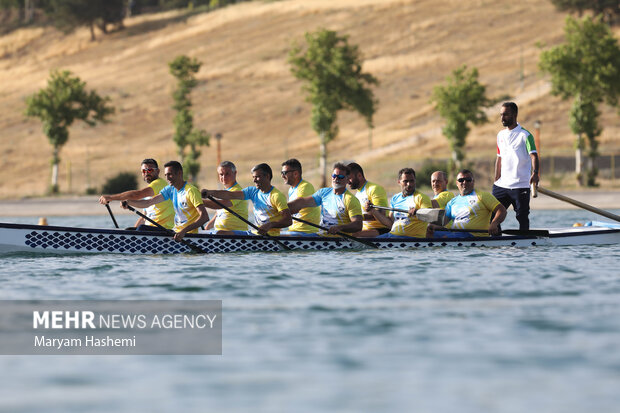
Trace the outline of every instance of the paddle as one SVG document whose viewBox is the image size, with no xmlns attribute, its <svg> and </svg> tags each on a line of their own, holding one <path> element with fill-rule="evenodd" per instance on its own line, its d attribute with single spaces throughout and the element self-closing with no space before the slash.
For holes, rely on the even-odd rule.
<svg viewBox="0 0 620 413">
<path fill-rule="evenodd" d="M 502 234 L 513 235 L 527 236 L 548 237 L 550 232 L 546 230 L 525 230 L 507 229 L 501 231 Z M 460 232 L 469 233 L 484 233 L 488 234 L 488 230 L 480 229 L 456 229 L 442 227 L 434 229 L 437 231 Z"/>
<path fill-rule="evenodd" d="M 116 228 L 119 228 L 119 225 L 118 225 L 116 220 L 113 214 L 109 205 L 109 203 L 106 203 L 105 205 L 114 224 Z"/>
<path fill-rule="evenodd" d="M 138 211 L 126 202 L 126 201 L 122 201 L 122 204 L 126 207 L 131 211 L 136 213 L 137 215 L 153 224 L 157 227 L 170 234 L 175 235 L 175 232 L 172 230 L 164 227 L 144 214 Z M 184 239 L 183 238 L 180 242 L 185 245 L 192 249 L 195 253 L 208 253 L 200 247 Z"/>
<path fill-rule="evenodd" d="M 538 191 L 553 198 L 566 202 L 589 211 L 606 217 L 616 221 L 620 221 L 620 216 L 614 214 L 594 207 L 584 203 L 541 187 L 538 187 Z"/>
<path fill-rule="evenodd" d="M 378 247 L 373 243 L 350 235 L 340 231 L 335 234 L 337 234 L 345 238 L 350 239 L 357 242 L 370 247 L 373 248 L 377 249 Z M 293 216 L 292 219 L 312 226 L 321 229 L 328 232 L 328 228 L 313 223 Z"/>
<path fill-rule="evenodd" d="M 249 221 L 231 209 L 227 207 L 220 202 L 209 194 L 206 198 L 212 201 L 219 206 L 238 218 L 258 231 L 259 227 Z M 286 250 L 291 250 L 291 248 L 269 234 L 259 235 L 265 238 L 273 241 Z"/>
<path fill-rule="evenodd" d="M 415 214 L 420 221 L 427 222 L 440 225 L 443 224 L 443 219 L 445 215 L 445 210 L 437 208 L 423 208 L 416 210 Z M 402 209 L 373 205 L 373 208 L 397 212 L 407 213 L 410 211 Z"/>
</svg>

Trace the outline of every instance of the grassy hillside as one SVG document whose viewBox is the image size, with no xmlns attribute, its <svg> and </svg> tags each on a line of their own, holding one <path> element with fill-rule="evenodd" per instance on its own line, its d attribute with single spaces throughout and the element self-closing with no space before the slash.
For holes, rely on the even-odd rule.
<svg viewBox="0 0 620 413">
<path fill-rule="evenodd" d="M 25 29 L 0 37 L 0 131 L 5 179 L 0 183 L 0 198 L 43 194 L 48 186 L 51 148 L 37 121 L 24 119 L 24 98 L 44 86 L 51 68 L 70 69 L 100 93 L 111 97 L 117 112 L 110 124 L 93 128 L 80 125 L 72 126 L 70 140 L 61 153 L 60 191 L 82 193 L 88 186 L 100 187 L 104 179 L 121 171 L 137 171 L 141 158 L 152 157 L 165 161 L 176 158 L 172 135 L 171 92 L 175 84 L 166 64 L 181 53 L 197 58 L 203 62 L 194 96 L 196 127 L 223 134 L 222 157 L 233 161 L 241 168 L 240 183 L 250 184 L 248 169 L 255 163 L 266 161 L 276 168 L 287 157 L 297 157 L 304 163 L 307 178 L 316 183 L 318 139 L 309 126 L 309 110 L 297 82 L 290 73 L 286 58 L 292 39 L 302 39 L 304 32 L 323 27 L 350 35 L 350 41 L 359 45 L 365 57 L 364 70 L 372 72 L 381 82 L 375 93 L 380 101 L 370 150 L 368 146 L 368 133 L 362 119 L 344 111 L 340 118 L 340 136 L 329 145 L 330 160 L 356 160 L 366 167 L 369 178 L 393 186 L 395 171 L 406 165 L 420 165 L 424 159 L 449 157 L 449 149 L 441 133 L 441 121 L 428 102 L 432 88 L 461 63 L 477 67 L 491 97 L 511 95 L 521 107 L 519 121 L 530 129 L 535 119 L 542 120 L 542 153 L 571 155 L 574 139 L 567 126 L 568 104 L 550 96 L 548 81 L 539 74 L 537 42 L 552 46 L 563 40 L 564 15 L 555 11 L 550 2 L 539 0 L 508 1 L 476 0 L 292 0 L 243 3 L 213 12 L 189 16 L 178 11 L 126 19 L 126 29 L 90 42 L 87 29 L 65 36 L 51 29 Z M 499 128 L 499 106 L 489 109 L 490 123 L 473 129 L 467 144 L 468 157 L 494 159 L 495 136 Z M 615 111 L 604 109 L 601 153 L 620 152 L 620 122 Z M 200 184 L 215 186 L 215 144 L 203 151 Z"/>
</svg>

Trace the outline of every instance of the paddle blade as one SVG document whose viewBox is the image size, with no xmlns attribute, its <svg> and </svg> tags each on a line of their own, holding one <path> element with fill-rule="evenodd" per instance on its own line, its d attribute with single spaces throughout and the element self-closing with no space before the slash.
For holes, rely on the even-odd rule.
<svg viewBox="0 0 620 413">
<path fill-rule="evenodd" d="M 443 222 L 445 214 L 445 210 L 437 208 L 424 208 L 416 210 L 416 216 L 422 221 L 439 225 L 443 225 Z"/>
</svg>

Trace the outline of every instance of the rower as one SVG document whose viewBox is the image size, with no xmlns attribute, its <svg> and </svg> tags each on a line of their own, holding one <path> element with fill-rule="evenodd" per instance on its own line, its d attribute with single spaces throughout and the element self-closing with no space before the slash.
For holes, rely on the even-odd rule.
<svg viewBox="0 0 620 413">
<path fill-rule="evenodd" d="M 355 233 L 361 230 L 363 225 L 363 220 L 361 207 L 359 201 L 346 187 L 348 180 L 349 170 L 347 166 L 341 163 L 336 163 L 333 168 L 331 188 L 323 188 L 317 191 L 311 196 L 302 197 L 289 202 L 289 207 L 292 213 L 296 213 L 303 208 L 321 206 L 321 225 L 328 228 L 328 234 L 333 235 L 339 232 L 351 233 Z"/>
<path fill-rule="evenodd" d="M 312 195 L 315 191 L 314 186 L 309 182 L 302 179 L 302 164 L 296 159 L 292 158 L 282 163 L 281 175 L 285 183 L 290 186 L 288 193 L 288 203 L 298 198 Z M 316 227 L 301 221 L 295 221 L 284 235 L 297 236 L 315 236 L 318 231 Z M 320 207 L 303 208 L 297 213 L 292 216 L 295 218 L 315 224 L 319 225 L 321 217 L 321 211 Z"/>
<path fill-rule="evenodd" d="M 357 191 L 355 195 L 360 202 L 360 206 L 364 207 L 369 202 L 373 205 L 388 207 L 387 195 L 385 189 L 381 186 L 366 180 L 362 167 L 358 164 L 354 162 L 347 164 L 350 170 L 349 181 L 349 185 L 351 189 L 356 189 Z M 363 230 L 352 235 L 359 237 L 375 237 L 389 232 L 391 227 L 385 225 L 374 217 L 368 210 L 364 208 L 363 221 Z M 385 215 L 385 212 L 379 210 L 379 214 Z"/>
<path fill-rule="evenodd" d="M 169 161 L 164 166 L 164 174 L 169 184 L 159 192 L 160 193 L 149 199 L 137 200 L 128 200 L 127 203 L 132 206 L 142 208 L 146 208 L 150 206 L 166 200 L 171 200 L 175 213 L 175 223 L 173 230 L 175 231 L 174 240 L 180 242 L 187 233 L 197 233 L 199 227 L 209 220 L 209 216 L 203 203 L 198 189 L 183 179 L 183 167 L 178 161 Z"/>
<path fill-rule="evenodd" d="M 474 186 L 475 182 L 474 175 L 470 170 L 464 169 L 459 172 L 457 176 L 457 186 L 460 193 L 448 202 L 445 209 L 446 210 L 445 221 L 453 220 L 446 227 L 456 229 L 478 229 L 487 230 L 490 235 L 500 235 L 499 225 L 503 222 L 507 214 L 506 208 L 490 193 L 481 191 L 475 191 Z M 436 237 L 446 237 L 455 238 L 470 237 L 475 236 L 470 233 L 453 233 L 445 231 L 440 232 L 438 231 L 433 235 Z"/>
<path fill-rule="evenodd" d="M 99 203 L 105 205 L 114 200 L 122 201 L 125 200 L 138 200 L 152 197 L 158 194 L 167 184 L 165 180 L 159 177 L 159 170 L 157 160 L 148 157 L 141 162 L 141 170 L 144 181 L 149 185 L 141 190 L 131 190 L 120 193 L 108 195 L 102 195 L 99 199 Z M 162 202 L 152 205 L 144 210 L 145 215 L 169 230 L 174 227 L 174 210 L 170 199 Z M 144 218 L 139 218 L 135 224 L 135 228 L 139 230 L 152 230 L 159 231 L 160 229 L 150 222 L 144 220 Z"/>
<path fill-rule="evenodd" d="M 284 194 L 271 184 L 272 176 L 272 171 L 269 165 L 265 163 L 261 163 L 252 168 L 252 176 L 255 186 L 245 188 L 241 191 L 213 190 L 202 189 L 202 194 L 204 198 L 212 197 L 227 200 L 251 200 L 253 204 L 253 210 L 256 223 L 259 228 L 257 233 L 261 235 L 267 234 L 273 236 L 279 235 L 280 229 L 290 226 L 292 223 L 291 213 L 288 207 Z"/>
<path fill-rule="evenodd" d="M 448 178 L 446 173 L 442 171 L 435 171 L 431 176 L 431 186 L 433 190 L 434 195 L 431 201 L 433 208 L 440 208 L 445 209 L 446 204 L 455 196 L 451 191 L 447 191 Z"/>
<path fill-rule="evenodd" d="M 415 171 L 411 168 L 403 168 L 398 173 L 398 182 L 401 188 L 401 193 L 394 195 L 391 199 L 390 203 L 392 208 L 401 209 L 409 213 L 393 211 L 387 216 L 382 213 L 373 206 L 369 201 L 367 207 L 370 213 L 379 221 L 392 229 L 389 233 L 381 235 L 381 237 L 407 237 L 424 238 L 427 233 L 427 223 L 420 220 L 415 214 L 416 210 L 431 207 L 431 201 L 428 196 L 416 190 L 416 182 Z"/>
<path fill-rule="evenodd" d="M 231 213 L 228 209 L 234 211 L 246 220 L 248 217 L 248 202 L 243 200 L 236 199 L 230 200 L 222 200 L 220 205 L 203 197 L 203 202 L 207 208 L 215 209 L 217 212 L 207 225 L 206 229 L 214 229 L 215 234 L 222 235 L 247 234 L 248 226 L 245 222 Z M 240 192 L 244 189 L 236 182 L 237 172 L 236 167 L 233 162 L 225 161 L 218 165 L 217 170 L 220 183 L 222 184 L 226 191 Z M 223 208 L 222 205 L 228 208 Z"/>
</svg>

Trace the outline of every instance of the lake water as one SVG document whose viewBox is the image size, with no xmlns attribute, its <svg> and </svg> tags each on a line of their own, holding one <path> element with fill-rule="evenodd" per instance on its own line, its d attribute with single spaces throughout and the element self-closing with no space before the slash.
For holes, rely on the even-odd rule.
<svg viewBox="0 0 620 413">
<path fill-rule="evenodd" d="M 183 412 L 521 412 L 620 412 L 620 245 L 604 246 L 325 252 L 245 253 L 222 255 L 141 256 L 99 255 L 42 256 L 17 254 L 0 257 L 0 299 L 143 300 L 181 300 L 214 299 L 223 300 L 223 356 L 0 356 L 0 412 L 110 412 L 114 411 Z M 532 227 L 565 226 L 600 218 L 583 210 L 532 212 Z M 112 227 L 108 217 L 51 217 L 49 225 Z M 37 223 L 34 218 L 1 218 L 5 222 Z M 136 220 L 131 216 L 120 216 L 120 226 L 129 226 Z M 516 228 L 512 211 L 504 228 Z"/>
</svg>

